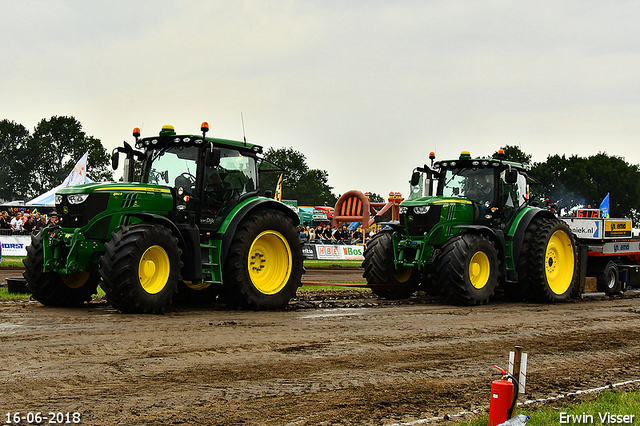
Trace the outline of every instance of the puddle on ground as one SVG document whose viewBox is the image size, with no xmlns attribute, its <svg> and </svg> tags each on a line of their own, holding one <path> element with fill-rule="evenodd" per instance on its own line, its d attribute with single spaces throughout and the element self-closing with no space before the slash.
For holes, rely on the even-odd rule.
<svg viewBox="0 0 640 426">
<path fill-rule="evenodd" d="M 18 328 L 23 327 L 23 324 L 17 324 L 5 322 L 4 323 L 0 323 L 0 332 L 3 331 L 10 330 Z"/>
<path fill-rule="evenodd" d="M 328 309 L 313 313 L 309 314 L 300 315 L 299 318 L 303 319 L 316 318 L 335 317 L 348 316 L 360 315 L 364 315 L 369 313 L 361 308 L 356 310 L 352 309 Z"/>
</svg>

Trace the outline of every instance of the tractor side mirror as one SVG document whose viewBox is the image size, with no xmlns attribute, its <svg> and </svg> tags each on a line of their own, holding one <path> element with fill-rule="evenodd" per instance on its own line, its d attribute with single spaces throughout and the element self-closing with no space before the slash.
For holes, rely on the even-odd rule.
<svg viewBox="0 0 640 426">
<path fill-rule="evenodd" d="M 111 157 L 112 169 L 115 170 L 118 168 L 119 162 L 119 152 L 116 150 L 114 150 Z"/>
<path fill-rule="evenodd" d="M 220 163 L 220 159 L 221 155 L 220 150 L 219 148 L 207 148 L 205 156 L 205 165 L 207 166 L 214 167 L 219 165 Z"/>
<path fill-rule="evenodd" d="M 419 183 L 420 178 L 420 174 L 418 171 L 414 171 L 416 172 L 413 172 L 410 182 L 411 186 L 417 186 Z"/>
<path fill-rule="evenodd" d="M 513 184 L 517 182 L 518 173 L 517 170 L 513 169 L 510 166 L 505 172 L 505 179 L 506 183 L 511 184 Z"/>
</svg>

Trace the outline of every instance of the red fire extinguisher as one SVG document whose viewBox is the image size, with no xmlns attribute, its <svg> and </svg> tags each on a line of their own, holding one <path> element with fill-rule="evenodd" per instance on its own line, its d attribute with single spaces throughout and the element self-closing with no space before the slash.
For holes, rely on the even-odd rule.
<svg viewBox="0 0 640 426">
<path fill-rule="evenodd" d="M 497 366 L 494 366 L 502 375 L 501 379 L 492 382 L 490 407 L 489 412 L 489 419 L 488 426 L 495 426 L 500 424 L 511 418 L 516 404 L 519 393 L 519 384 L 515 378 L 504 370 Z M 511 381 L 506 380 L 511 379 Z"/>
</svg>

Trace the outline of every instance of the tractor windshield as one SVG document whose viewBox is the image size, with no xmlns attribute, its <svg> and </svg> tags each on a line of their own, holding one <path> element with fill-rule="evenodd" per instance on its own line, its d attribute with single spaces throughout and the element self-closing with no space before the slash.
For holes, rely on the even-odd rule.
<svg viewBox="0 0 640 426">
<path fill-rule="evenodd" d="M 188 147 L 177 146 L 148 151 L 144 167 L 142 182 L 147 183 L 172 186 L 176 188 L 182 187 L 188 193 L 194 193 L 196 180 L 197 162 L 199 148 L 194 146 Z"/>
<path fill-rule="evenodd" d="M 448 169 L 444 170 L 444 175 L 441 180 L 442 184 L 439 192 L 442 196 L 449 197 L 464 197 L 480 203 L 493 200 L 494 185 L 494 169 L 474 168 L 463 168 L 461 169 Z"/>
</svg>

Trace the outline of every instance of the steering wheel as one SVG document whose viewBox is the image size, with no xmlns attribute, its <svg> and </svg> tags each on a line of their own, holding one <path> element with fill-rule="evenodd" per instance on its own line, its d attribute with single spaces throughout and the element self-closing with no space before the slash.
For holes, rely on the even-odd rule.
<svg viewBox="0 0 640 426">
<path fill-rule="evenodd" d="M 179 177 L 189 181 L 190 185 L 191 186 L 195 186 L 196 181 L 196 177 L 190 173 L 188 172 L 183 172 Z"/>
<path fill-rule="evenodd" d="M 196 177 L 190 173 L 186 172 L 181 173 L 175 180 L 175 185 L 176 189 L 182 188 L 186 193 L 191 194 L 195 188 Z"/>
</svg>

